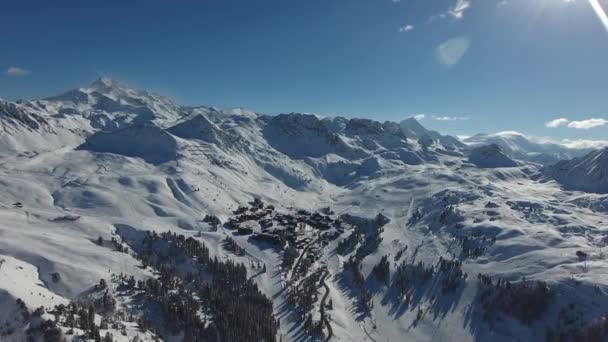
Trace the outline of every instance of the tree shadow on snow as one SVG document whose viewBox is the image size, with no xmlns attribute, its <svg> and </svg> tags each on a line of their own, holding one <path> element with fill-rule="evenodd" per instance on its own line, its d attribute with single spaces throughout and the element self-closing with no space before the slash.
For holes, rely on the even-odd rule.
<svg viewBox="0 0 608 342">
<path fill-rule="evenodd" d="M 390 305 L 389 313 L 396 321 L 408 311 L 413 311 L 423 304 L 426 316 L 432 315 L 432 320 L 443 319 L 449 313 L 454 311 L 458 305 L 462 297 L 463 292 L 466 285 L 463 281 L 455 290 L 448 292 L 444 292 L 442 286 L 443 275 L 435 273 L 432 277 L 425 282 L 421 282 L 417 279 L 410 287 L 409 303 L 405 297 L 401 299 L 394 285 L 389 286 L 381 301 L 382 306 Z"/>
</svg>

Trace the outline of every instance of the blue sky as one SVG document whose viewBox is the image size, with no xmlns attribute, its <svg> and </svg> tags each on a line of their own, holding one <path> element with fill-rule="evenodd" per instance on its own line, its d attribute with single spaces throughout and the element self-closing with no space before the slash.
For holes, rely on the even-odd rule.
<svg viewBox="0 0 608 342">
<path fill-rule="evenodd" d="M 173 97 L 181 104 L 202 104 L 223 107 L 244 107 L 270 114 L 292 111 L 371 118 L 379 120 L 399 120 L 409 116 L 424 114 L 423 124 L 446 133 L 467 134 L 513 130 L 536 136 L 557 139 L 608 139 L 608 30 L 597 15 L 597 7 L 608 9 L 607 0 L 210 0 L 173 2 L 153 0 L 59 1 L 5 0 L 0 15 L 0 98 L 9 99 L 45 97 L 87 84 L 101 74 L 134 86 L 155 90 Z"/>
</svg>

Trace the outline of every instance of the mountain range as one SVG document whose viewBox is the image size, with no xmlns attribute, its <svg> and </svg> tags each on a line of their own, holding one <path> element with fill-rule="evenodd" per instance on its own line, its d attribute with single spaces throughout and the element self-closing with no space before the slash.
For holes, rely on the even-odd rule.
<svg viewBox="0 0 608 342">
<path fill-rule="evenodd" d="M 365 341 L 426 341 L 601 340 L 608 337 L 604 306 L 608 305 L 608 273 L 602 249 L 607 241 L 604 227 L 608 208 L 608 150 L 570 149 L 558 144 L 542 143 L 513 132 L 458 138 L 427 129 L 412 117 L 399 122 L 293 113 L 269 115 L 248 110 L 179 105 L 163 95 L 132 89 L 114 80 L 102 77 L 89 86 L 44 99 L 0 102 L 0 275 L 0 341 L 42 340 L 49 341 L 115 340 L 218 341 Z"/>
</svg>

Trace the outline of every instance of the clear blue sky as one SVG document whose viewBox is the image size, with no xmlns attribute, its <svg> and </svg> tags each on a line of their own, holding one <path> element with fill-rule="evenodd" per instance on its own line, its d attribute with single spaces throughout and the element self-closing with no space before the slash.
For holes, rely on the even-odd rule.
<svg viewBox="0 0 608 342">
<path fill-rule="evenodd" d="M 223 107 L 244 107 L 270 114 L 295 111 L 373 118 L 379 120 L 399 120 L 415 114 L 425 113 L 424 125 L 453 134 L 518 130 L 532 135 L 565 138 L 608 139 L 608 121 L 584 121 L 592 118 L 608 119 L 608 33 L 590 2 L 599 1 L 608 10 L 605 0 L 255 0 L 227 0 L 171 1 L 147 0 L 61 1 L 4 0 L 0 14 L 0 98 L 9 99 L 46 97 L 89 83 L 99 75 L 112 77 L 134 86 L 155 90 L 173 97 L 181 104 L 202 104 Z M 546 128 L 545 123 L 555 118 L 566 118 L 558 128 Z"/>
</svg>

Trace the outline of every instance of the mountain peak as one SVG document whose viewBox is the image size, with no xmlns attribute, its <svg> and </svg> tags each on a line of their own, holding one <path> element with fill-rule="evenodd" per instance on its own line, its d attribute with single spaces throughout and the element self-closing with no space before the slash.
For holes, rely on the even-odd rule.
<svg viewBox="0 0 608 342">
<path fill-rule="evenodd" d="M 127 91 L 132 89 L 120 82 L 106 76 L 101 76 L 91 83 L 88 89 L 103 93 L 114 91 Z"/>
<path fill-rule="evenodd" d="M 471 152 L 469 158 L 469 162 L 470 162 L 481 168 L 513 167 L 517 166 L 517 163 L 510 158 L 506 155 L 498 144 L 492 144 L 488 145 L 484 145 L 474 148 Z"/>
<path fill-rule="evenodd" d="M 404 134 L 409 137 L 420 137 L 430 132 L 423 126 L 420 123 L 417 119 L 411 117 L 403 120 L 399 123 Z"/>
<path fill-rule="evenodd" d="M 110 86 L 115 83 L 118 82 L 106 76 L 100 76 L 94 82 L 93 81 L 91 85 L 103 85 Z"/>
</svg>

